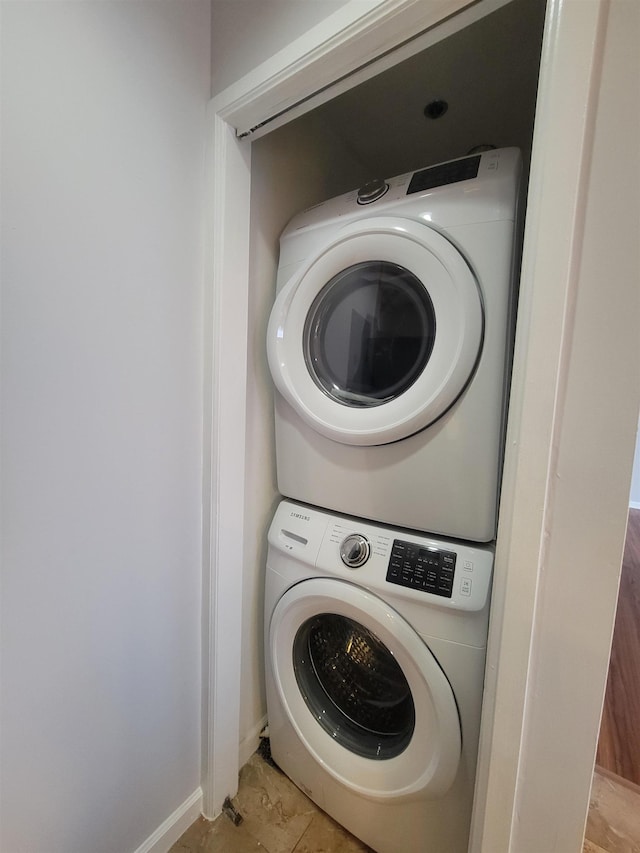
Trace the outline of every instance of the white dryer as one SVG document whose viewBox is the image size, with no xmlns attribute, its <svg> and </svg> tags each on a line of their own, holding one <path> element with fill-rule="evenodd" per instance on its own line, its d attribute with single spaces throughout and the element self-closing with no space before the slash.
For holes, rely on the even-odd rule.
<svg viewBox="0 0 640 853">
<path fill-rule="evenodd" d="M 445 163 L 367 186 L 314 207 L 293 218 L 281 238 L 276 298 L 268 328 L 268 357 L 276 393 L 276 447 L 279 490 L 283 495 L 322 507 L 405 527 L 478 541 L 494 539 L 513 323 L 516 217 L 522 160 L 517 149 L 499 149 Z"/>
<path fill-rule="evenodd" d="M 267 703 L 272 757 L 284 772 L 326 812 L 379 853 L 466 853 L 472 808 L 482 698 L 493 553 L 489 546 L 478 547 L 392 529 L 285 501 L 279 505 L 269 532 L 265 605 Z"/>
</svg>

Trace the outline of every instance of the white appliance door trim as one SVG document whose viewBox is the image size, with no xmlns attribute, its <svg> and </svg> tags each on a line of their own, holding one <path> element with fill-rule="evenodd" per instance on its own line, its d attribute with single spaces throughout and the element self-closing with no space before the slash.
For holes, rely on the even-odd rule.
<svg viewBox="0 0 640 853">
<path fill-rule="evenodd" d="M 366 797 L 383 801 L 415 798 L 419 796 L 442 796 L 451 786 L 457 773 L 461 750 L 461 731 L 456 701 L 449 682 L 428 647 L 404 618 L 382 600 L 362 588 L 346 582 L 327 578 L 313 578 L 294 585 L 282 597 L 274 609 L 269 628 L 270 664 L 274 683 L 283 709 L 305 747 L 316 762 L 348 789 Z M 401 668 L 410 687 L 415 709 L 415 726 L 411 740 L 403 752 L 393 758 L 377 760 L 357 755 L 335 740 L 320 725 L 305 702 L 295 675 L 292 649 L 297 632 L 307 620 L 322 613 L 337 614 L 358 622 L 378 637 L 389 650 Z"/>
<path fill-rule="evenodd" d="M 474 273 L 457 248 L 445 237 L 433 228 L 415 221 L 398 217 L 371 217 L 347 225 L 324 247 L 304 263 L 281 289 L 272 310 L 267 334 L 269 363 L 276 387 L 304 420 L 317 432 L 338 442 L 354 445 L 380 445 L 405 438 L 433 423 L 453 405 L 467 385 L 477 362 L 482 345 L 484 321 L 481 293 Z M 380 405 L 361 407 L 347 405 L 332 398 L 314 381 L 307 366 L 304 350 L 305 324 L 314 300 L 329 281 L 349 267 L 370 261 L 382 261 L 404 267 L 421 282 L 430 298 L 435 316 L 435 337 L 430 357 L 417 379 L 401 394 Z"/>
</svg>

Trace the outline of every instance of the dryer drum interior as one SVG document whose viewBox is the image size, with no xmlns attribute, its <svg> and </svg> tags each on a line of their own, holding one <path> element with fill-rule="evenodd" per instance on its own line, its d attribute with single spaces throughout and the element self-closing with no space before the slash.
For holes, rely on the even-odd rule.
<svg viewBox="0 0 640 853">
<path fill-rule="evenodd" d="M 391 653 L 375 634 L 355 621 L 337 614 L 323 613 L 308 619 L 297 632 L 293 646 L 293 663 L 296 680 L 307 705 L 321 726 L 337 741 L 354 753 L 373 759 L 387 759 L 399 755 L 410 742 L 415 726 L 415 710 L 410 688 L 403 672 Z"/>
<path fill-rule="evenodd" d="M 336 401 L 345 405 L 366 407 L 380 405 L 404 393 L 419 377 L 429 360 L 434 344 L 436 321 L 434 308 L 427 289 L 413 273 L 400 265 L 380 260 L 372 260 L 353 265 L 332 278 L 321 290 L 311 306 L 304 329 L 304 348 L 307 367 L 314 381 L 323 392 Z"/>
</svg>

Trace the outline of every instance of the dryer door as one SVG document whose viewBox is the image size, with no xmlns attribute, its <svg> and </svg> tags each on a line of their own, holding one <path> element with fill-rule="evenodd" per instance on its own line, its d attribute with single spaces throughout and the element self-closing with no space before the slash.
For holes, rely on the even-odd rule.
<svg viewBox="0 0 640 853">
<path fill-rule="evenodd" d="M 400 218 L 382 217 L 362 220 L 341 228 L 334 240 L 303 265 L 280 290 L 271 315 L 268 332 L 268 356 L 273 379 L 279 391 L 305 421 L 318 432 L 338 442 L 356 445 L 377 445 L 396 441 L 419 431 L 438 419 L 456 400 L 469 382 L 480 353 L 483 335 L 483 309 L 478 282 L 462 254 L 449 240 L 426 224 Z"/>
<path fill-rule="evenodd" d="M 404 618 L 379 598 L 360 587 L 335 579 L 315 578 L 294 585 L 283 595 L 273 612 L 269 630 L 270 666 L 280 701 L 294 729 L 313 758 L 338 781 L 355 792 L 376 799 L 398 799 L 424 795 L 441 796 L 454 782 L 460 758 L 461 734 L 457 705 L 448 681 L 430 650 Z"/>
</svg>

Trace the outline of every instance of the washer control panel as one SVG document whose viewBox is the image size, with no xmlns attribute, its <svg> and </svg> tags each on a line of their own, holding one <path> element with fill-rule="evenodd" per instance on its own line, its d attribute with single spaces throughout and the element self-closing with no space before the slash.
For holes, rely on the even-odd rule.
<svg viewBox="0 0 640 853">
<path fill-rule="evenodd" d="M 489 600 L 493 562 L 493 546 L 449 540 L 433 535 L 384 526 L 360 519 L 331 514 L 316 508 L 284 500 L 278 507 L 269 532 L 269 561 L 277 560 L 276 555 L 287 558 L 284 563 L 278 563 L 278 571 L 295 581 L 300 570 L 306 576 L 334 577 L 353 583 L 373 593 L 399 602 L 437 605 L 438 610 L 483 611 Z"/>
<path fill-rule="evenodd" d="M 429 546 L 425 547 L 404 540 L 394 539 L 386 576 L 388 582 L 450 598 L 452 597 L 457 553 Z"/>
</svg>

